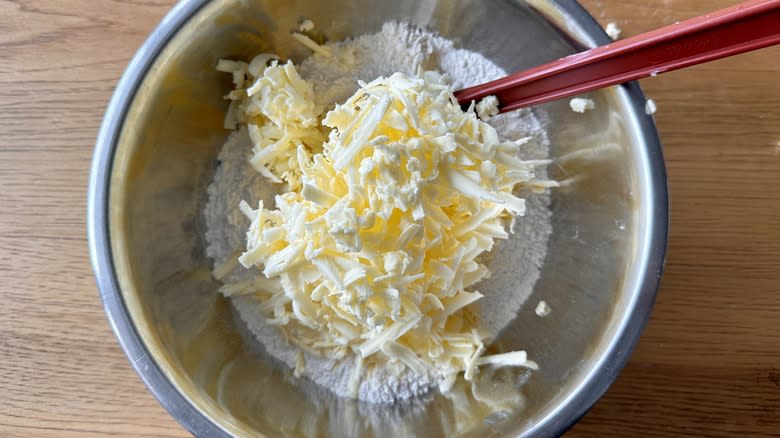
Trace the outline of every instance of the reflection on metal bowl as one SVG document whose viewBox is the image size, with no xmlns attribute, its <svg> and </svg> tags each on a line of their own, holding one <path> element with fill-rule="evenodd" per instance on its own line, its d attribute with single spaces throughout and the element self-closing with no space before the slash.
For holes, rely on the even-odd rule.
<svg viewBox="0 0 780 438">
<path fill-rule="evenodd" d="M 530 300 L 496 342 L 506 349 L 524 348 L 542 369 L 522 377 L 522 402 L 512 414 L 496 417 L 487 409 L 469 408 L 471 401 L 436 394 L 388 409 L 336 398 L 310 384 L 292 381 L 287 372 L 255 350 L 235 320 L 230 304 L 218 295 L 204 252 L 204 221 L 201 213 L 220 147 L 228 134 L 221 126 L 226 104 L 222 97 L 229 86 L 214 68 L 219 57 L 248 58 L 265 50 L 299 61 L 306 53 L 288 37 L 301 18 L 313 19 L 322 35 L 333 40 L 377 31 L 386 20 L 405 20 L 435 29 L 464 48 L 480 52 L 506 70 L 517 71 L 609 40 L 577 2 L 529 0 L 321 1 L 307 0 L 193 0 L 177 4 L 134 58 L 112 98 L 97 143 L 90 181 L 89 232 L 92 260 L 109 319 L 133 366 L 161 403 L 186 427 L 198 436 L 249 435 L 288 436 L 449 436 L 480 433 L 495 436 L 557 436 L 584 414 L 615 378 L 637 340 L 652 307 L 665 252 L 667 228 L 667 189 L 661 149 L 652 119 L 644 113 L 644 98 L 636 83 L 595 93 L 596 109 L 585 114 L 571 113 L 566 102 L 555 102 L 536 109 L 549 120 L 552 158 L 569 157 L 549 169 L 552 177 L 579 176 L 574 186 L 551 193 L 553 233 L 541 274 Z M 537 317 L 533 307 L 542 298 L 555 310 L 546 318 Z M 583 152 L 596 148 L 611 150 L 597 159 Z"/>
</svg>

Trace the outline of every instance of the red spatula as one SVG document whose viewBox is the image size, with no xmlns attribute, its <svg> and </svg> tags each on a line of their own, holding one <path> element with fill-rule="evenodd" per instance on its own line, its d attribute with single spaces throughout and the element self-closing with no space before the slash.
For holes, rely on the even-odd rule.
<svg viewBox="0 0 780 438">
<path fill-rule="evenodd" d="M 780 43 L 780 0 L 753 0 L 728 8 L 576 54 L 484 84 L 457 91 L 455 95 L 461 104 L 465 106 L 493 94 L 498 98 L 500 113 L 571 96 L 597 89 L 766 47 Z"/>
</svg>

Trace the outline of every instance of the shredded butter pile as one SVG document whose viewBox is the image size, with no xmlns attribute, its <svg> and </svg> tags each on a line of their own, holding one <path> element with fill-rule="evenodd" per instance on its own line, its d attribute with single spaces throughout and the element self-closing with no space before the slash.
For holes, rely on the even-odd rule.
<svg viewBox="0 0 780 438">
<path fill-rule="evenodd" d="M 233 73 L 236 88 L 228 97 L 233 101 L 225 125 L 247 124 L 253 144 L 251 162 L 255 169 L 271 181 L 286 184 L 287 192 L 276 197 L 274 209 L 261 203 L 256 209 L 242 201 L 241 209 L 250 219 L 246 250 L 238 259 L 245 268 L 258 267 L 266 277 L 222 286 L 223 295 L 254 294 L 262 303 L 258 309 L 270 323 L 278 325 L 290 342 L 310 353 L 357 362 L 351 390 L 356 397 L 362 369 L 399 361 L 417 373 L 438 376 L 442 392 L 449 390 L 461 372 L 469 381 L 480 365 L 537 367 L 522 351 L 484 356 L 486 337 L 470 307 L 483 296 L 472 287 L 490 274 L 479 257 L 492 249 L 495 240 L 508 238 L 506 225 L 524 212 L 526 202 L 512 193 L 519 185 L 541 189 L 550 183 L 534 182 L 534 166 L 545 163 L 518 160 L 519 147 L 528 139 L 501 141 L 495 129 L 477 118 L 473 108 L 463 112 L 443 76 L 430 70 L 413 77 L 399 73 L 365 84 L 350 98 L 324 115 L 316 113 L 312 86 L 300 77 L 292 63 L 279 64 L 272 55 L 261 55 L 250 64 L 224 61 L 217 68 Z M 295 374 L 305 372 L 301 354 Z"/>
</svg>

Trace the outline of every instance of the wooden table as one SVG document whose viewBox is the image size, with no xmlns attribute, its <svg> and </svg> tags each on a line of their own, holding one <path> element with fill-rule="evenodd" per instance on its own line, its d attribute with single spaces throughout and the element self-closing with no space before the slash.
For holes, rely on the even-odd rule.
<svg viewBox="0 0 780 438">
<path fill-rule="evenodd" d="M 87 175 L 96 131 L 115 84 L 133 53 L 174 2 L 170 0 L 0 0 L 0 367 L 0 436 L 186 436 L 186 432 L 162 409 L 134 373 L 107 325 L 88 261 L 85 223 Z M 642 83 L 649 96 L 658 103 L 657 121 L 666 154 L 671 194 L 671 234 L 665 276 L 651 320 L 631 360 L 607 394 L 568 435 L 573 436 L 780 436 L 780 187 L 780 51 L 778 47 L 661 76 Z M 730 4 L 734 0 L 588 0 L 583 3 L 602 24 L 615 21 L 628 36 Z"/>
</svg>

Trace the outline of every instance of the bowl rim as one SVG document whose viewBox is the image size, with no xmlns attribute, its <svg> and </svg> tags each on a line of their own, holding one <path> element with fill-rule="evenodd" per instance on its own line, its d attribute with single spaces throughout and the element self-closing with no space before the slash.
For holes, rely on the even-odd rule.
<svg viewBox="0 0 780 438">
<path fill-rule="evenodd" d="M 109 324 L 135 371 L 160 404 L 182 425 L 195 436 L 226 437 L 232 436 L 193 405 L 165 375 L 144 344 L 132 320 L 120 291 L 110 246 L 108 210 L 111 172 L 116 147 L 124 120 L 137 91 L 157 57 L 182 26 L 205 6 L 210 0 L 182 0 L 170 10 L 133 57 L 124 72 L 108 105 L 97 136 L 89 177 L 87 212 L 87 230 L 91 263 Z M 638 279 L 639 289 L 627 312 L 630 317 L 619 327 L 617 336 L 612 338 L 597 363 L 567 400 L 526 431 L 521 436 L 559 436 L 576 423 L 608 389 L 626 363 L 648 321 L 659 285 L 667 247 L 668 231 L 668 193 L 666 173 L 661 145 L 653 118 L 642 113 L 634 125 L 646 143 L 646 167 L 648 179 L 652 184 L 646 202 L 653 207 L 650 213 L 644 265 Z M 577 24 L 595 46 L 612 42 L 599 24 L 576 0 L 550 0 L 551 4 Z M 619 86 L 631 104 L 631 111 L 638 113 L 645 107 L 646 98 L 636 81 Z"/>
</svg>

